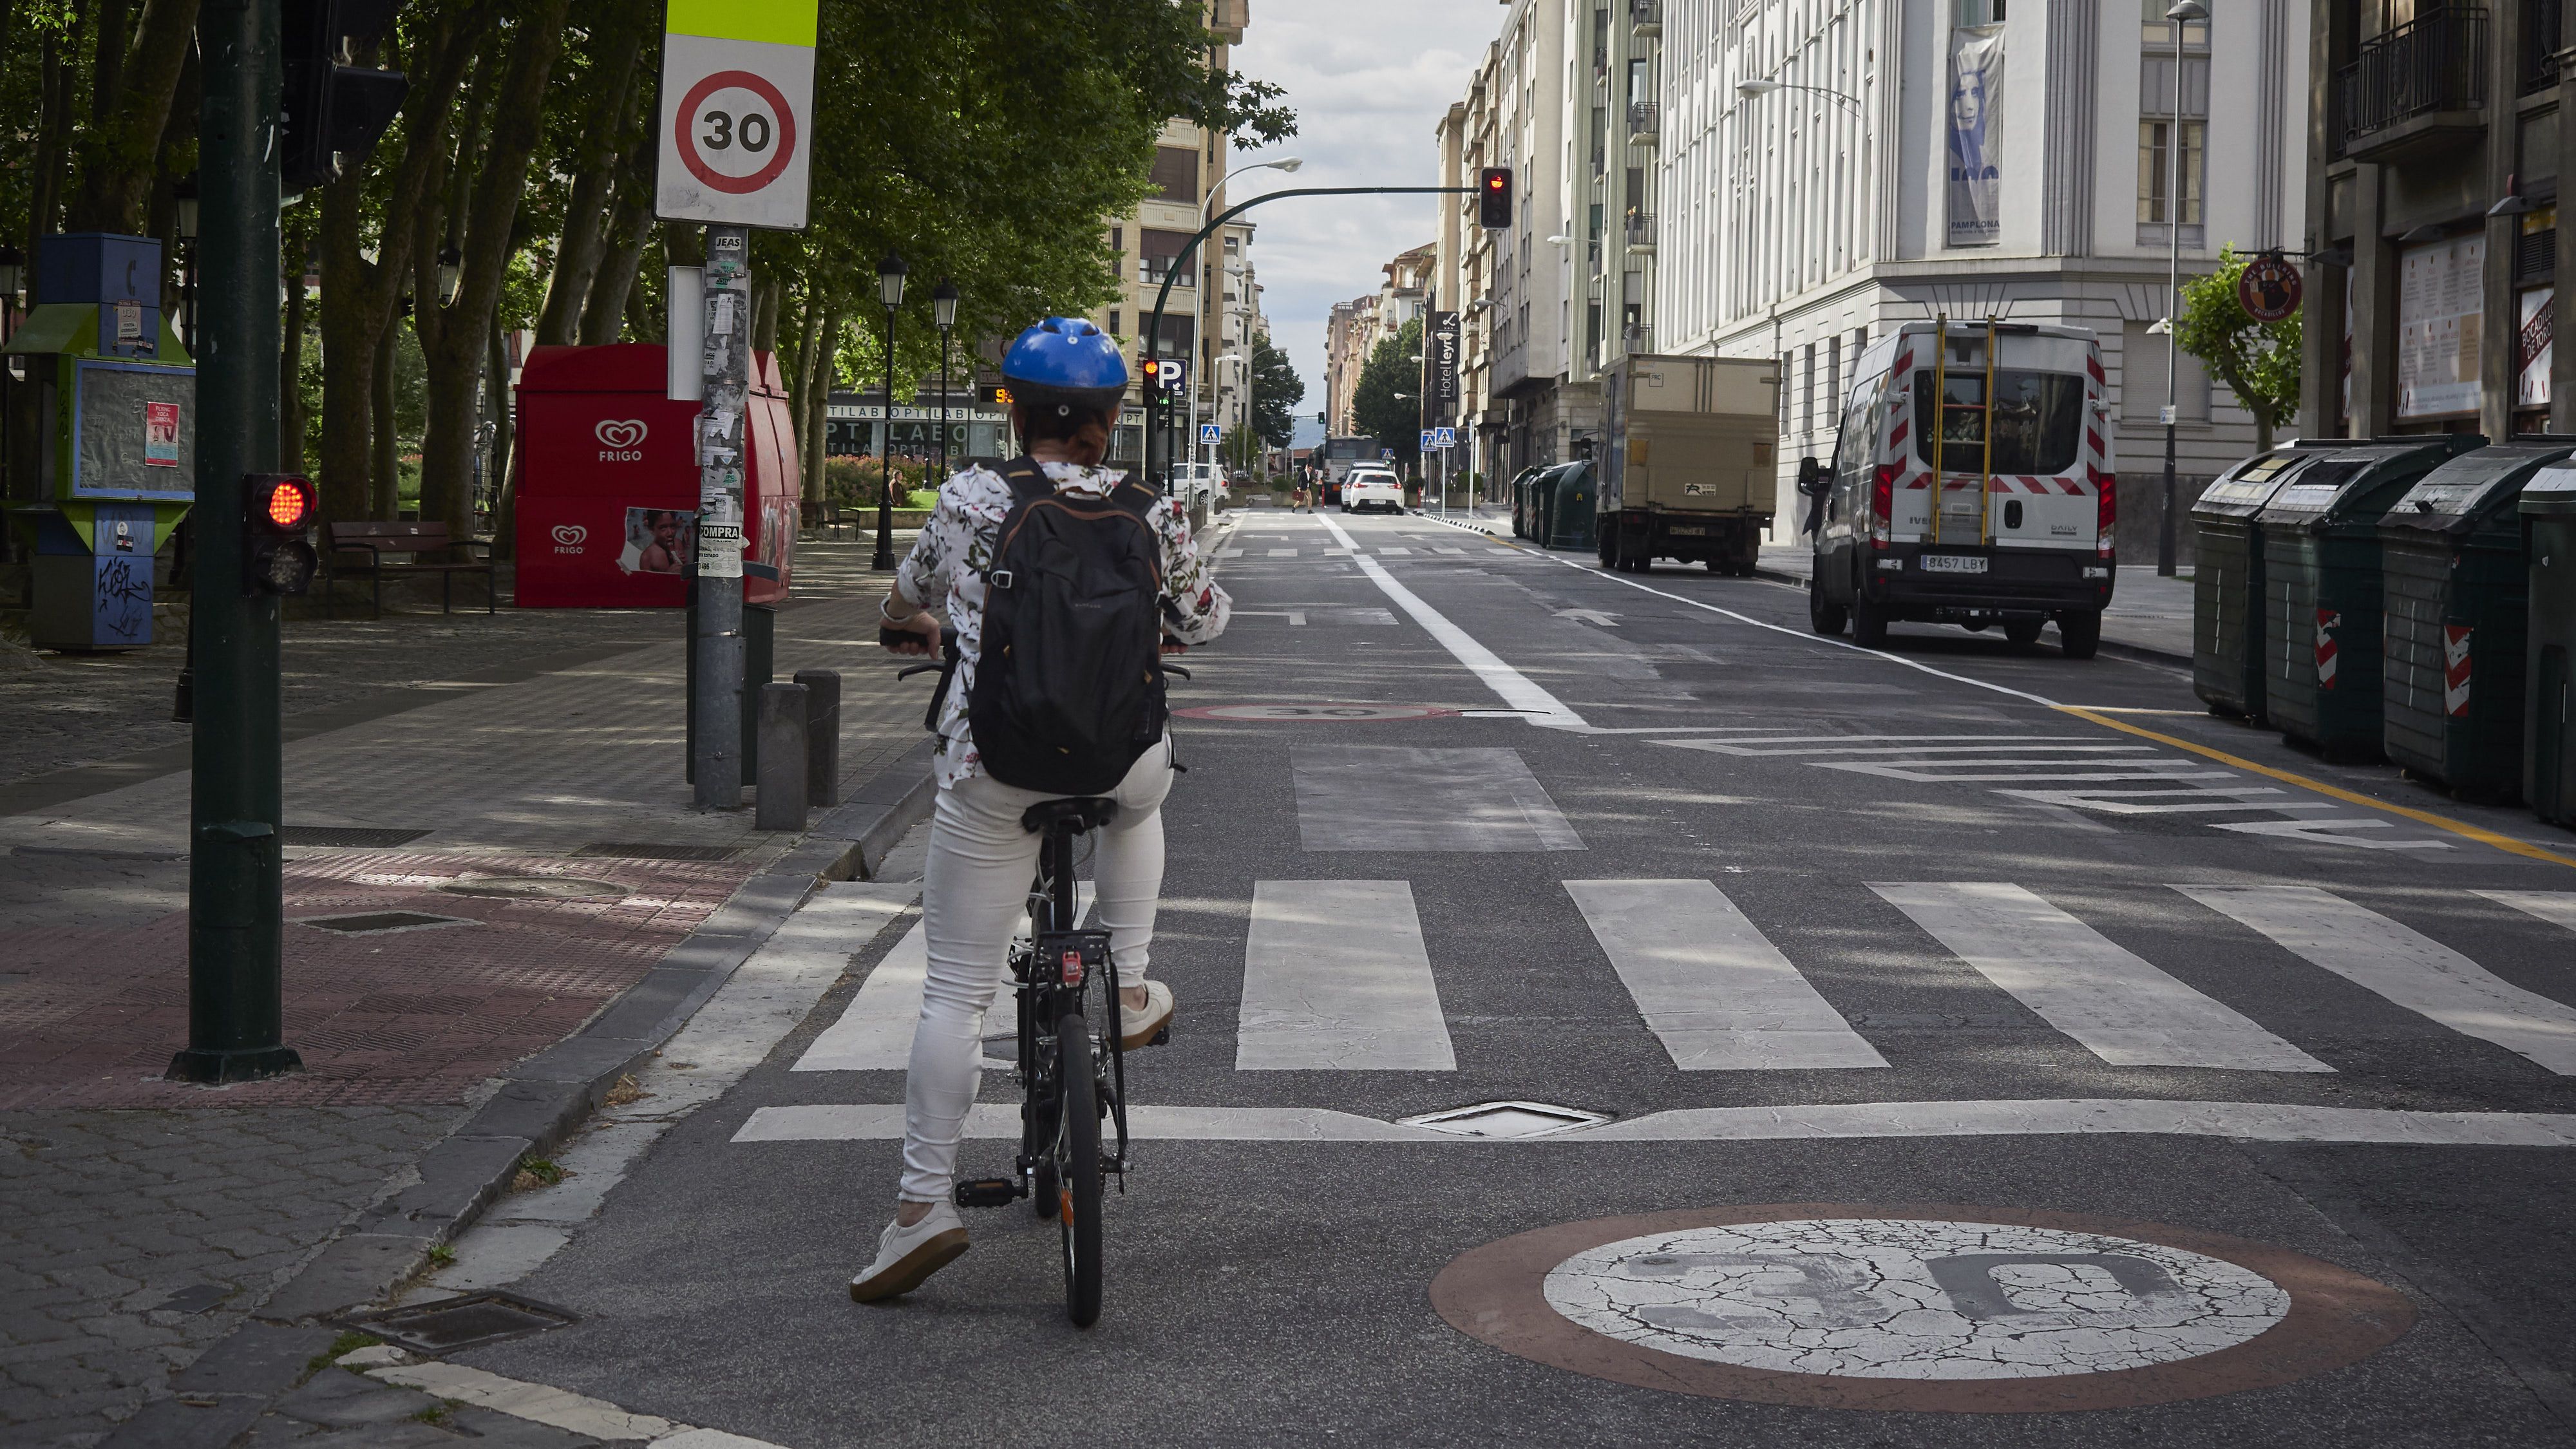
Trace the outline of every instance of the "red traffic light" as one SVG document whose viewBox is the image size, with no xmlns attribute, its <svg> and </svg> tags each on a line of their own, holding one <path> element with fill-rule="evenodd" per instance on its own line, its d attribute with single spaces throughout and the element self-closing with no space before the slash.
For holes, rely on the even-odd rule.
<svg viewBox="0 0 2576 1449">
<path fill-rule="evenodd" d="M 1481 168 L 1479 175 L 1479 225 L 1491 229 L 1507 228 L 1512 224 L 1514 207 L 1512 171 L 1508 168 Z"/>
<path fill-rule="evenodd" d="M 314 488 L 308 480 L 298 477 L 281 477 L 266 480 L 266 498 L 254 500 L 254 506 L 270 526 L 282 531 L 299 532 L 309 526 L 316 507 Z"/>
</svg>

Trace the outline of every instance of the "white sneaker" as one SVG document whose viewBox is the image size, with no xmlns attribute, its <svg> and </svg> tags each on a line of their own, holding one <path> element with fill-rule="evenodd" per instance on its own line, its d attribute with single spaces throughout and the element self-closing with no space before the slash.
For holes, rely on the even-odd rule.
<svg viewBox="0 0 2576 1449">
<path fill-rule="evenodd" d="M 1159 980 L 1148 980 L 1142 984 L 1147 995 L 1147 1003 L 1142 1009 L 1120 1003 L 1121 1046 L 1125 1049 L 1134 1049 L 1150 1044 L 1153 1038 L 1168 1027 L 1175 1012 L 1175 1001 L 1171 989 Z"/>
<path fill-rule="evenodd" d="M 928 1214 L 910 1227 L 890 1222 L 882 1234 L 874 1263 L 850 1281 L 852 1301 L 869 1302 L 906 1294 L 967 1250 L 968 1236 L 953 1202 L 944 1199 L 931 1204 Z"/>
</svg>

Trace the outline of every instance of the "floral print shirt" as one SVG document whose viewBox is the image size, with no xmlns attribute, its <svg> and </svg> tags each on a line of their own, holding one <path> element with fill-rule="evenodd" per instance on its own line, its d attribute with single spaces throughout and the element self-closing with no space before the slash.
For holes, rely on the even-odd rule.
<svg viewBox="0 0 2576 1449">
<path fill-rule="evenodd" d="M 979 465 L 962 469 L 940 488 L 935 509 L 896 574 L 894 588 L 899 599 L 916 607 L 933 607 L 944 585 L 944 603 L 938 604 L 959 659 L 939 712 L 936 731 L 943 739 L 936 770 L 941 789 L 983 772 L 969 729 L 968 706 L 979 658 L 986 581 L 1001 524 L 1013 508 L 1013 490 L 997 470 Z M 1164 633 L 1186 644 L 1204 644 L 1222 634 L 1230 618 L 1231 600 L 1213 581 L 1192 540 L 1187 516 L 1165 497 L 1151 508 L 1146 521 L 1160 541 L 1166 603 Z M 1047 461 L 1039 465 L 1060 493 L 1103 498 L 1123 481 L 1121 470 Z"/>
</svg>

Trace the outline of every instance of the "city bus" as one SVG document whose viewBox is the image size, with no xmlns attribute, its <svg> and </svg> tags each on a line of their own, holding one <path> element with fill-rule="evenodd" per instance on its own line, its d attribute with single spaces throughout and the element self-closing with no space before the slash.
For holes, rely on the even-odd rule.
<svg viewBox="0 0 2576 1449">
<path fill-rule="evenodd" d="M 1321 450 L 1323 473 L 1319 506 L 1334 506 L 1339 504 L 1342 483 L 1354 464 L 1379 461 L 1382 448 L 1377 438 L 1365 436 L 1328 437 Z"/>
</svg>

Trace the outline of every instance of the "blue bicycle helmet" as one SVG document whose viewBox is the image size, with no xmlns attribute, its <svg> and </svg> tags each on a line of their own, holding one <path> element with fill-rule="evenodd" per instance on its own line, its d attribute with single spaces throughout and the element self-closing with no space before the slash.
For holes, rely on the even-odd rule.
<svg viewBox="0 0 2576 1449">
<path fill-rule="evenodd" d="M 1014 342 L 1002 362 L 1002 375 L 1016 402 L 1036 408 L 1052 408 L 1063 416 L 1078 408 L 1113 414 L 1122 403 L 1128 384 L 1128 370 L 1118 344 L 1087 319 L 1051 316 L 1025 330 Z"/>
</svg>

